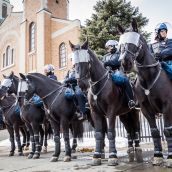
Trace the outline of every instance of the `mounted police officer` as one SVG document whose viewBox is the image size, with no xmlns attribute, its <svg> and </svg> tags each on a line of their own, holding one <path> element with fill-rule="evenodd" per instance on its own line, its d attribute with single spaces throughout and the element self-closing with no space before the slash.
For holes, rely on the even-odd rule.
<svg viewBox="0 0 172 172">
<path fill-rule="evenodd" d="M 57 78 L 54 73 L 54 69 L 55 69 L 53 65 L 52 64 L 48 64 L 46 65 L 45 65 L 44 69 L 45 75 L 49 77 L 50 79 L 57 80 Z"/>
<path fill-rule="evenodd" d="M 69 86 L 71 86 L 75 93 L 75 97 L 79 108 L 79 113 L 77 115 L 78 119 L 81 120 L 86 119 L 86 102 L 87 100 L 85 95 L 77 84 L 77 78 L 76 80 L 74 65 L 73 68 L 69 70 L 65 78 L 64 83 L 68 85 Z"/>
<path fill-rule="evenodd" d="M 107 67 L 109 67 L 115 72 L 119 70 L 121 65 L 119 59 L 119 53 L 117 49 L 118 43 L 116 40 L 110 40 L 106 42 L 105 47 L 106 48 L 108 53 L 104 56 L 103 61 L 105 69 Z M 130 109 L 134 108 L 135 106 L 134 96 L 133 93 L 131 85 L 127 76 L 126 76 L 120 72 L 123 76 L 125 79 L 125 81 L 123 85 L 124 85 L 125 89 L 128 99 L 128 105 Z"/>
<path fill-rule="evenodd" d="M 153 54 L 154 54 L 156 60 L 163 61 L 167 61 L 172 60 L 172 39 L 168 39 L 167 36 L 168 29 L 166 24 L 164 23 L 160 23 L 156 29 L 155 30 L 156 35 L 155 38 L 156 42 L 152 44 L 152 49 L 151 49 Z"/>
</svg>

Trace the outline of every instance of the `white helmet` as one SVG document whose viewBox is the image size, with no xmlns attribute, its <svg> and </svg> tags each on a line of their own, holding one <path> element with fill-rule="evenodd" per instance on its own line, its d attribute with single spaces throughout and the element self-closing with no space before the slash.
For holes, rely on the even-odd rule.
<svg viewBox="0 0 172 172">
<path fill-rule="evenodd" d="M 105 45 L 106 48 L 110 47 L 108 46 L 113 46 L 117 47 L 118 45 L 118 41 L 114 40 L 108 40 Z"/>
<path fill-rule="evenodd" d="M 52 64 L 48 64 L 44 66 L 44 70 L 47 72 L 54 72 L 54 68 L 55 69 L 53 65 Z"/>
</svg>

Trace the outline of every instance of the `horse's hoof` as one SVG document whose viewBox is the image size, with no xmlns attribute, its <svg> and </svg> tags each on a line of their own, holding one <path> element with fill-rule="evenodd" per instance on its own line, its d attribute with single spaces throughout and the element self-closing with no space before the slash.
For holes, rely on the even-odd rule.
<svg viewBox="0 0 172 172">
<path fill-rule="evenodd" d="M 109 158 L 108 161 L 108 166 L 114 166 L 118 165 L 118 159 L 116 158 Z"/>
<path fill-rule="evenodd" d="M 136 147 L 135 150 L 135 157 L 137 162 L 139 163 L 143 162 L 143 158 L 142 149 L 140 147 Z"/>
<path fill-rule="evenodd" d="M 14 156 L 14 152 L 10 152 L 9 155 L 10 156 Z"/>
<path fill-rule="evenodd" d="M 23 152 L 18 152 L 18 156 L 24 156 Z"/>
<path fill-rule="evenodd" d="M 101 159 L 105 159 L 105 153 L 102 153 L 101 155 Z"/>
<path fill-rule="evenodd" d="M 29 145 L 27 148 L 27 146 L 23 149 L 26 151 L 30 150 L 29 149 Z"/>
<path fill-rule="evenodd" d="M 129 162 L 134 162 L 134 149 L 135 148 L 132 147 L 128 148 L 127 152 L 129 157 Z"/>
<path fill-rule="evenodd" d="M 71 161 L 71 157 L 69 156 L 65 156 L 63 161 L 66 162 L 67 162 Z"/>
<path fill-rule="evenodd" d="M 32 153 L 30 153 L 27 157 L 28 159 L 32 159 L 34 154 Z"/>
<path fill-rule="evenodd" d="M 172 159 L 167 159 L 164 161 L 164 165 L 169 168 L 172 168 Z"/>
<path fill-rule="evenodd" d="M 47 147 L 44 147 L 43 152 L 43 153 L 47 153 Z"/>
<path fill-rule="evenodd" d="M 93 158 L 92 163 L 93 166 L 96 166 L 101 165 L 101 158 Z"/>
<path fill-rule="evenodd" d="M 58 161 L 58 157 L 52 157 L 50 160 L 50 162 L 57 162 Z"/>
<path fill-rule="evenodd" d="M 163 164 L 163 158 L 161 157 L 154 157 L 152 161 L 152 164 L 155 166 L 159 166 Z"/>
<path fill-rule="evenodd" d="M 40 155 L 41 154 L 37 153 L 33 155 L 33 159 L 39 159 Z"/>
</svg>

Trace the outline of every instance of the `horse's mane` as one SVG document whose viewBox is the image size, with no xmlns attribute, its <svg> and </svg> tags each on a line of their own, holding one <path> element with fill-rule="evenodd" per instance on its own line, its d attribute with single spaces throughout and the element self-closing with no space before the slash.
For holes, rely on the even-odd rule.
<svg viewBox="0 0 172 172">
<path fill-rule="evenodd" d="M 40 73 L 28 73 L 27 77 L 28 76 L 31 75 L 32 76 L 40 78 L 49 80 L 49 82 L 53 82 L 59 85 L 59 86 L 63 84 L 59 82 L 49 78 L 49 77 L 46 76 Z"/>
<path fill-rule="evenodd" d="M 88 47 L 88 52 L 93 59 L 94 59 L 101 64 L 103 64 L 101 62 L 98 58 L 96 54 L 89 48 Z"/>
</svg>

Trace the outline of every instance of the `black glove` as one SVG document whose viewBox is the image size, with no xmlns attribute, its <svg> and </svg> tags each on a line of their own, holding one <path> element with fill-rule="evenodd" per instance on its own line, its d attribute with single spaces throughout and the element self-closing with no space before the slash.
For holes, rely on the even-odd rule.
<svg viewBox="0 0 172 172">
<path fill-rule="evenodd" d="M 162 53 L 156 53 L 155 55 L 155 59 L 158 61 L 162 61 L 163 59 L 162 55 L 160 54 Z"/>
</svg>

